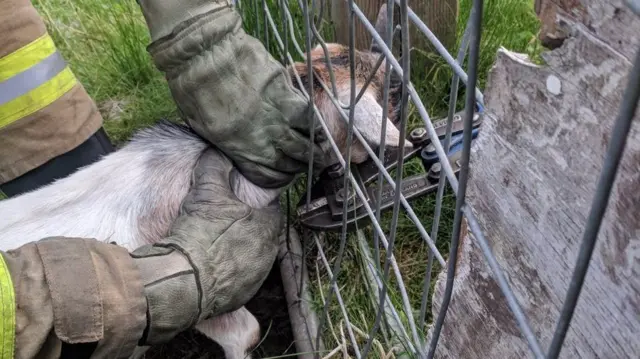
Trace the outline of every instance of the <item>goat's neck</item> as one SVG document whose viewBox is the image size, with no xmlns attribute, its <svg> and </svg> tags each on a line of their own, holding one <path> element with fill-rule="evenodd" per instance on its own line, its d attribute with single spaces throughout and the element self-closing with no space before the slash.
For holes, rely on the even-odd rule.
<svg viewBox="0 0 640 359">
<path fill-rule="evenodd" d="M 105 241 L 113 241 L 131 250 L 143 244 L 152 242 L 165 235 L 178 214 L 181 203 L 188 191 L 194 166 L 207 145 L 201 140 L 192 136 L 176 136 L 172 134 L 162 137 L 147 134 L 136 139 L 119 150 L 106 156 L 99 161 L 38 190 L 4 201 L 0 207 L 0 231 L 4 238 L 10 238 L 14 247 L 50 236 L 87 237 Z"/>
<path fill-rule="evenodd" d="M 201 138 L 172 127 L 159 127 L 141 132 L 127 145 L 97 162 L 49 185 L 18 197 L 2 201 L 0 208 L 0 232 L 5 240 L 1 249 L 9 249 L 50 236 L 86 237 L 106 241 L 113 241 L 131 250 L 148 243 L 152 243 L 165 236 L 178 215 L 181 204 L 188 192 L 194 167 L 207 145 Z M 236 170 L 230 179 L 231 188 L 239 200 L 254 208 L 262 208 L 276 200 L 283 189 L 264 189 L 254 184 Z"/>
<path fill-rule="evenodd" d="M 279 188 L 269 189 L 261 187 L 255 184 L 238 172 L 236 171 L 232 174 L 231 181 L 231 186 L 234 193 L 242 202 L 254 208 L 262 208 L 270 204 L 278 198 L 282 192 L 298 179 L 302 175 L 296 175 L 293 181 L 291 181 L 289 185 Z M 331 165 L 341 163 L 327 140 L 320 145 L 325 157 Z M 360 158 L 369 158 L 364 156 L 359 156 L 356 163 L 364 161 Z"/>
<path fill-rule="evenodd" d="M 238 172 L 234 171 L 231 178 L 231 186 L 234 193 L 239 200 L 248 205 L 254 208 L 263 208 L 275 201 L 286 187 L 270 189 L 263 188 L 255 184 Z"/>
</svg>

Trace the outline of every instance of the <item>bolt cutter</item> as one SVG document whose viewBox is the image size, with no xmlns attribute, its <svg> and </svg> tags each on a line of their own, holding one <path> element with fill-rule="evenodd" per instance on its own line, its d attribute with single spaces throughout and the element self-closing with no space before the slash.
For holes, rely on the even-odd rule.
<svg viewBox="0 0 640 359">
<path fill-rule="evenodd" d="M 348 192 L 343 188 L 345 171 L 341 165 L 337 164 L 323 171 L 311 188 L 311 200 L 307 207 L 305 192 L 297 205 L 297 213 L 303 226 L 313 230 L 324 231 L 341 231 L 344 216 L 343 205 L 347 200 L 347 231 L 351 231 L 371 221 L 364 205 L 354 189 L 352 183 L 348 187 Z M 442 166 L 425 127 L 419 127 L 409 132 L 407 140 L 413 143 L 414 147 L 406 150 L 403 157 L 405 163 L 418 155 L 426 172 L 403 179 L 401 183 L 401 192 L 407 201 L 419 198 L 433 192 L 437 189 Z M 351 172 L 375 216 L 378 191 L 377 181 L 379 168 L 371 158 L 363 163 L 351 166 Z M 463 111 L 454 115 L 448 155 L 448 160 L 456 176 L 460 172 L 463 143 Z M 384 212 L 393 208 L 394 190 L 389 183 L 383 185 L 380 197 L 380 211 Z M 393 171 L 398 165 L 398 148 L 389 148 L 385 152 L 382 162 L 387 171 Z M 481 109 L 475 112 L 472 124 L 472 140 L 478 137 L 482 120 Z M 446 131 L 447 118 L 435 121 L 434 126 L 443 147 Z"/>
</svg>

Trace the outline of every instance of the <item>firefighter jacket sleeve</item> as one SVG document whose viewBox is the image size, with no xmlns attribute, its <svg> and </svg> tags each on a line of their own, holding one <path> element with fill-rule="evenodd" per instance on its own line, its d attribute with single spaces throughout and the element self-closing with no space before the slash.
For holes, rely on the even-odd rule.
<svg viewBox="0 0 640 359">
<path fill-rule="evenodd" d="M 22 175 L 54 158 L 75 148 L 95 133 L 102 125 L 103 120 L 95 104 L 78 81 L 58 50 L 46 29 L 43 21 L 29 0 L 0 0 L 0 77 L 0 184 L 8 182 Z"/>
<path fill-rule="evenodd" d="M 19 358 L 60 358 L 64 343 L 73 345 L 84 344 L 95 345 L 92 358 L 127 358 L 135 348 L 146 326 L 146 301 L 143 288 L 143 282 L 138 270 L 128 251 L 118 246 L 89 239 L 53 237 L 30 243 L 15 249 L 1 253 L 0 280 L 2 307 L 0 339 L 2 343 L 1 359 Z"/>
<path fill-rule="evenodd" d="M 185 121 L 200 135 L 222 150 L 251 181 L 264 188 L 281 187 L 291 182 L 296 174 L 307 171 L 311 147 L 314 151 L 314 168 L 317 172 L 323 168 L 323 155 L 318 145 L 322 131 L 318 120 L 315 128 L 311 129 L 309 101 L 292 85 L 290 76 L 284 67 L 271 56 L 261 42 L 245 33 L 240 15 L 227 0 L 138 0 L 151 35 L 152 42 L 148 49 L 157 68 L 164 73 L 173 97 Z M 312 131 L 314 135 L 314 144 L 310 140 Z"/>
</svg>

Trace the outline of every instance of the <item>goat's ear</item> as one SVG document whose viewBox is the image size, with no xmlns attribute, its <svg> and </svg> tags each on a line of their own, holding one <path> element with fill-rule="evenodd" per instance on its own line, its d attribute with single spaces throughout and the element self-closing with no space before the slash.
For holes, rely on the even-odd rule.
<svg viewBox="0 0 640 359">
<path fill-rule="evenodd" d="M 371 93 L 365 93 L 356 106 L 354 116 L 354 125 L 359 131 L 367 142 L 376 146 L 381 146 L 382 122 L 382 108 Z M 397 127 L 393 124 L 391 120 L 385 116 L 386 125 L 385 138 L 385 146 L 398 147 L 400 142 L 400 133 Z M 412 147 L 411 142 L 405 140 L 405 147 Z M 344 103 L 349 103 L 348 100 Z"/>
<path fill-rule="evenodd" d="M 387 7 L 385 3 L 383 3 L 380 8 L 379 12 L 378 12 L 376 21 L 375 25 L 375 29 L 377 33 L 382 39 L 386 41 L 386 34 L 385 36 L 386 31 L 385 30 L 387 26 Z M 370 48 L 370 52 L 381 52 L 379 46 L 376 41 L 372 37 Z"/>
</svg>

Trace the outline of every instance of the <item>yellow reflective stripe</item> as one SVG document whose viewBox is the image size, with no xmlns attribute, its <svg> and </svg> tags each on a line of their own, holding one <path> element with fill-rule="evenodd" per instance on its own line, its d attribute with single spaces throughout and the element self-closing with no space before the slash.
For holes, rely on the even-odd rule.
<svg viewBox="0 0 640 359">
<path fill-rule="evenodd" d="M 0 59 L 0 82 L 1 82 L 29 68 L 43 60 L 55 52 L 56 48 L 54 42 L 47 32 L 41 37 L 6 56 Z"/>
<path fill-rule="evenodd" d="M 66 68 L 48 81 L 36 88 L 23 95 L 1 105 L 0 106 L 0 129 L 19 119 L 27 116 L 47 106 L 57 100 L 72 88 L 78 81 L 68 66 Z"/>
<path fill-rule="evenodd" d="M 14 294 L 14 289 L 10 274 L 2 254 L 0 254 L 0 339 L 0 359 L 14 359 L 15 341 L 15 327 L 16 323 L 15 319 L 16 313 L 15 314 L 16 306 Z"/>
</svg>

